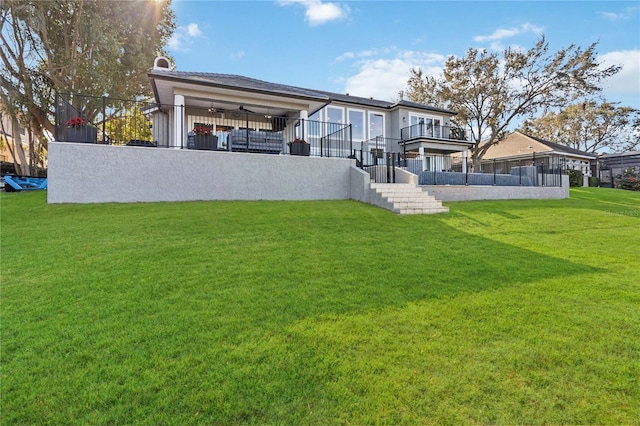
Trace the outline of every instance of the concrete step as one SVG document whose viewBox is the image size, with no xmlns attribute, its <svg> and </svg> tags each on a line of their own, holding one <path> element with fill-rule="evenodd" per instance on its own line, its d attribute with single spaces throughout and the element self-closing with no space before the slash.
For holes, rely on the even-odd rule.
<svg viewBox="0 0 640 426">
<path fill-rule="evenodd" d="M 399 214 L 431 214 L 448 212 L 449 208 L 442 206 L 441 202 L 415 185 L 409 184 L 371 183 L 370 187 L 372 190 L 372 203 L 379 206 L 395 212 Z"/>
<path fill-rule="evenodd" d="M 437 209 L 402 209 L 395 209 L 394 207 L 393 211 L 399 214 L 407 215 L 408 214 L 430 214 L 445 213 L 449 212 L 449 209 L 445 207 Z"/>
</svg>

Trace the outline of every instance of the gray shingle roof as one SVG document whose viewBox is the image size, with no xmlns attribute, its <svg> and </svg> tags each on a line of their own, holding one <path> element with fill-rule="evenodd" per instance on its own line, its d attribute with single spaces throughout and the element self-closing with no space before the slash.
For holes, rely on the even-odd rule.
<svg viewBox="0 0 640 426">
<path fill-rule="evenodd" d="M 434 107 L 404 100 L 394 103 L 386 101 L 318 90 L 309 89 L 270 82 L 237 75 L 197 72 L 162 70 L 156 70 L 149 71 L 149 76 L 153 78 L 169 77 L 177 80 L 214 86 L 246 89 L 251 91 L 303 97 L 327 102 L 334 101 L 374 107 L 385 109 L 391 109 L 400 106 L 438 112 L 455 115 L 454 111 Z"/>
<path fill-rule="evenodd" d="M 239 88 L 260 92 L 264 92 L 287 95 L 299 96 L 321 100 L 329 100 L 327 96 L 323 95 L 319 92 L 303 88 L 268 82 L 238 75 L 197 72 L 191 72 L 164 70 L 154 70 L 148 73 L 153 77 L 161 77 L 166 76 L 185 81 L 202 83 L 206 85 Z"/>
<path fill-rule="evenodd" d="M 583 151 L 569 147 L 565 145 L 552 142 L 539 138 L 529 135 L 525 135 L 536 141 L 543 144 L 556 151 L 579 155 L 588 156 L 595 158 L 597 157 L 597 154 Z"/>
</svg>

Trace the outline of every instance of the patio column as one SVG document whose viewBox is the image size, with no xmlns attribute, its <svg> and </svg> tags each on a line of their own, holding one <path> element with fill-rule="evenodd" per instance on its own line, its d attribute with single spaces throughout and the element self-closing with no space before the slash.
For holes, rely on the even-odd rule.
<svg viewBox="0 0 640 426">
<path fill-rule="evenodd" d="M 186 145 L 185 122 L 185 99 L 183 95 L 174 95 L 174 148 L 179 149 Z"/>
<path fill-rule="evenodd" d="M 467 172 L 467 166 L 468 150 L 464 150 L 462 153 L 462 172 L 465 173 Z"/>
<path fill-rule="evenodd" d="M 424 152 L 424 147 L 420 146 L 422 147 L 419 147 L 419 155 L 421 159 L 422 163 L 422 171 L 426 171 L 427 169 L 427 159 Z"/>
<path fill-rule="evenodd" d="M 303 140 L 308 141 L 308 111 L 306 110 L 301 110 L 299 115 L 302 122 L 303 128 L 303 132 L 302 136 Z"/>
</svg>

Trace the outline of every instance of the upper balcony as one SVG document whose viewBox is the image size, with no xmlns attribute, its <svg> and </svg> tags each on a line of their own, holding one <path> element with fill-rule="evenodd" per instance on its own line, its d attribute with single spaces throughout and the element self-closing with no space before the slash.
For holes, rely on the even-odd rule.
<svg viewBox="0 0 640 426">
<path fill-rule="evenodd" d="M 432 139 L 439 140 L 462 141 L 468 141 L 467 135 L 465 130 L 457 126 L 439 125 L 435 125 L 424 123 L 419 123 L 401 129 L 401 139 L 406 142 L 418 139 Z"/>
<path fill-rule="evenodd" d="M 417 151 L 422 148 L 427 152 L 439 152 L 443 153 L 452 152 L 459 152 L 467 149 L 474 143 L 468 140 L 466 131 L 462 128 L 456 126 L 440 125 L 429 123 L 418 123 L 401 129 L 401 141 L 398 143 L 402 144 L 405 151 Z"/>
</svg>

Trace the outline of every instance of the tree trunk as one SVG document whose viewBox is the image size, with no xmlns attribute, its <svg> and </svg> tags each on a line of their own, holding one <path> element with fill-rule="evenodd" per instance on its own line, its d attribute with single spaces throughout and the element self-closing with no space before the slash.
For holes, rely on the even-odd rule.
<svg viewBox="0 0 640 426">
<path fill-rule="evenodd" d="M 14 164 L 16 171 L 19 175 L 29 175 L 28 164 L 25 153 L 23 148 L 22 143 L 20 132 L 20 126 L 18 121 L 16 117 L 12 117 L 12 134 L 13 138 L 14 150 L 9 149 L 12 154 Z"/>
</svg>

